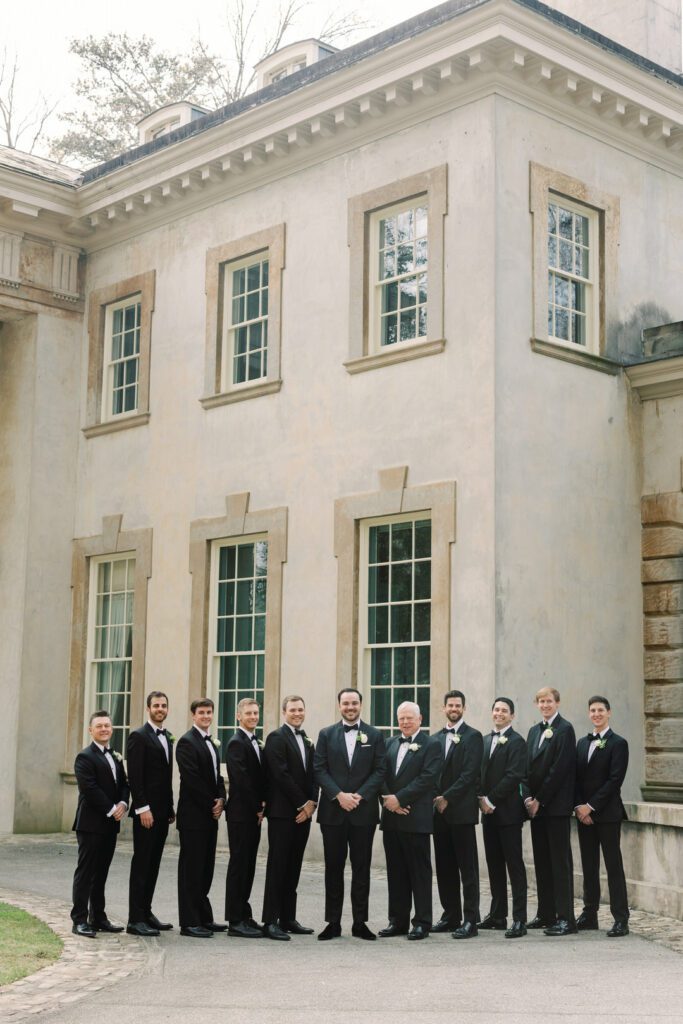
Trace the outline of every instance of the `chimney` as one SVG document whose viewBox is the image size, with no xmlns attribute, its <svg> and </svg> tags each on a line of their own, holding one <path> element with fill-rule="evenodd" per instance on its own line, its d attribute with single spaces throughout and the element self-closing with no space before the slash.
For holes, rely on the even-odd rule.
<svg viewBox="0 0 683 1024">
<path fill-rule="evenodd" d="M 681 13 L 681 0 L 545 0 L 546 4 L 669 70 L 680 73 L 682 56 Z"/>
</svg>

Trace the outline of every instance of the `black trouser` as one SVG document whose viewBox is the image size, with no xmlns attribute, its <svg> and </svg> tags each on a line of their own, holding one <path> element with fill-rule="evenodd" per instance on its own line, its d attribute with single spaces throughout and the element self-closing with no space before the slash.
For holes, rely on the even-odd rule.
<svg viewBox="0 0 683 1024">
<path fill-rule="evenodd" d="M 254 822 L 228 821 L 227 826 L 230 857 L 229 858 L 226 880 L 226 919 L 231 923 L 236 924 L 253 918 L 252 909 L 249 901 L 254 879 L 257 855 L 261 832 L 261 828 L 254 814 Z"/>
<path fill-rule="evenodd" d="M 478 856 L 475 824 L 450 824 L 443 819 L 443 815 L 436 813 L 434 821 L 434 841 L 435 863 L 439 895 L 443 910 L 443 917 L 455 929 L 464 921 L 475 923 L 479 920 L 479 901 L 480 897 Z M 462 903 L 460 888 L 462 884 Z"/>
<path fill-rule="evenodd" d="M 573 860 L 572 856 L 570 832 L 570 817 L 537 817 L 531 819 L 531 833 L 538 902 L 537 916 L 542 920 L 551 923 L 559 919 L 574 922 Z"/>
<path fill-rule="evenodd" d="M 600 849 L 602 849 L 607 877 L 611 912 L 616 922 L 627 923 L 629 916 L 627 890 L 620 845 L 621 821 L 600 823 L 585 826 L 577 822 L 578 834 L 583 876 L 583 890 L 584 910 L 590 914 L 597 914 L 600 901 Z"/>
<path fill-rule="evenodd" d="M 494 821 L 490 820 L 494 815 L 482 815 L 482 830 L 492 898 L 491 902 L 490 915 L 497 919 L 508 918 L 508 906 L 506 871 L 509 877 L 512 896 L 512 912 L 514 921 L 527 922 L 527 879 L 522 850 L 522 823 L 500 826 Z"/>
<path fill-rule="evenodd" d="M 114 853 L 117 840 L 117 833 L 113 831 L 106 834 L 92 833 L 77 831 L 78 858 L 73 880 L 73 906 L 70 917 L 74 923 L 84 923 L 88 921 L 99 924 L 106 918 L 105 907 L 105 887 L 109 869 Z"/>
<path fill-rule="evenodd" d="M 310 831 L 310 820 L 304 823 L 298 824 L 292 819 L 268 818 L 268 839 L 269 845 L 264 892 L 264 898 L 262 919 L 265 924 L 275 923 L 279 920 L 287 923 L 296 920 L 297 890 L 304 853 Z"/>
<path fill-rule="evenodd" d="M 373 841 L 376 825 L 362 825 L 354 826 L 347 822 L 340 825 L 321 825 L 324 850 L 325 868 L 325 921 L 337 923 L 341 921 L 344 893 L 344 869 L 348 850 L 352 867 L 351 898 L 352 913 L 354 925 L 368 921 L 369 911 L 370 871 Z"/>
<path fill-rule="evenodd" d="M 151 828 L 143 828 L 138 814 L 133 818 L 133 855 L 131 863 L 129 885 L 129 910 L 128 919 L 129 923 L 146 922 L 152 912 L 152 902 L 169 825 L 167 820 L 155 821 Z"/>
<path fill-rule="evenodd" d="M 401 928 L 407 928 L 413 901 L 415 911 L 411 924 L 423 926 L 428 931 L 432 923 L 432 872 L 429 833 L 414 833 L 385 829 L 382 834 L 387 866 L 388 898 L 388 914 L 389 922 Z"/>
<path fill-rule="evenodd" d="M 216 821 L 210 829 L 202 830 L 179 829 L 180 849 L 178 864 L 178 887 L 179 921 L 181 928 L 195 927 L 211 923 L 214 919 L 209 894 L 213 878 L 218 826 Z"/>
</svg>

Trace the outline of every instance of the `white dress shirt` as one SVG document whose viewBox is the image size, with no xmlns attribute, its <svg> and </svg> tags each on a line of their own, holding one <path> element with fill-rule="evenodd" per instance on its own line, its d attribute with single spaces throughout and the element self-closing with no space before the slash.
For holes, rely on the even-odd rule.
<svg viewBox="0 0 683 1024">
<path fill-rule="evenodd" d="M 257 755 L 259 762 L 261 761 L 261 754 L 259 745 L 254 733 L 250 732 L 242 726 L 239 726 L 239 729 L 248 737 L 251 742 L 254 749 Z"/>
<path fill-rule="evenodd" d="M 396 767 L 397 774 L 408 752 L 409 746 L 414 741 L 416 733 L 414 736 L 406 737 L 402 734 L 402 739 L 408 739 L 408 742 L 400 742 L 398 751 Z"/>
<path fill-rule="evenodd" d="M 348 755 L 349 765 L 351 764 L 352 759 L 356 743 L 360 742 L 358 738 L 361 730 L 360 721 L 349 731 L 344 733 L 344 736 Z M 342 724 L 343 726 L 347 724 L 342 719 Z"/>
<path fill-rule="evenodd" d="M 105 757 L 112 771 L 115 782 L 117 781 L 117 771 L 115 762 L 112 754 L 107 750 Z M 115 803 L 107 814 L 107 817 L 111 817 L 116 810 L 118 805 Z M 104 753 L 105 751 L 105 746 L 95 741 L 93 741 L 98 748 Z"/>
<path fill-rule="evenodd" d="M 212 739 L 207 743 L 213 762 L 216 781 L 218 778 L 218 757 L 216 748 Z M 210 735 L 207 731 L 203 730 L 195 724 L 193 727 L 204 739 Z"/>
<path fill-rule="evenodd" d="M 555 714 L 548 720 L 544 722 L 544 727 L 541 733 L 539 742 L 537 750 L 540 750 L 546 738 L 545 735 L 545 730 L 552 727 L 552 723 L 554 722 L 556 718 L 559 713 L 555 711 Z"/>
<path fill-rule="evenodd" d="M 306 766 L 306 756 L 304 740 L 302 736 L 296 734 L 295 727 L 288 724 L 290 723 L 285 723 L 292 732 L 299 748 L 304 766 Z"/>
<path fill-rule="evenodd" d="M 490 753 L 489 757 L 492 755 L 498 743 L 500 737 L 505 735 L 512 726 L 507 726 L 504 730 L 496 731 L 492 738 Z M 493 810 L 495 810 L 495 804 L 494 806 L 487 796 L 484 796 L 484 800 L 489 807 Z"/>
<path fill-rule="evenodd" d="M 609 729 L 609 725 L 598 734 L 594 734 L 594 738 L 591 743 L 589 749 L 587 759 L 589 762 L 592 757 L 594 753 L 598 746 L 598 744 L 604 737 L 606 733 Z"/>
</svg>

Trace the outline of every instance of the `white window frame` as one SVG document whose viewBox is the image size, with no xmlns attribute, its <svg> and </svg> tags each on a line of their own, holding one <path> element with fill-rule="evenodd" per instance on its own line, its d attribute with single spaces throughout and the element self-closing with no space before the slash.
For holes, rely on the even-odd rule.
<svg viewBox="0 0 683 1024">
<path fill-rule="evenodd" d="M 546 235 L 546 256 L 548 279 L 548 294 L 547 307 L 549 316 L 551 307 L 550 284 L 550 275 L 567 281 L 570 289 L 573 283 L 583 288 L 585 312 L 585 343 L 559 337 L 548 328 L 548 340 L 556 344 L 594 353 L 599 352 L 599 269 L 601 256 L 600 249 L 600 224 L 598 211 L 586 205 L 572 200 L 551 190 L 548 195 L 547 216 L 548 220 L 550 207 L 554 206 L 586 219 L 588 223 L 589 240 L 587 247 L 589 276 L 584 277 L 572 272 L 560 269 L 558 265 L 552 266 L 548 252 L 550 237 L 549 226 Z M 571 324 L 572 311 L 574 307 L 567 307 L 568 324 Z M 556 234 L 559 254 L 559 246 L 561 242 L 558 225 Z M 573 252 L 577 243 L 572 241 Z M 552 303 L 555 309 L 562 308 Z"/>
<path fill-rule="evenodd" d="M 226 547 L 238 547 L 262 542 L 267 544 L 269 564 L 266 574 L 266 598 L 263 649 L 235 652 L 253 656 L 262 655 L 264 668 L 261 687 L 253 687 L 249 691 L 241 689 L 238 682 L 236 696 L 253 696 L 264 712 L 267 687 L 268 621 L 268 594 L 270 587 L 270 563 L 271 545 L 267 532 L 229 537 L 218 538 L 211 541 L 210 548 L 208 622 L 206 652 L 206 668 L 207 694 L 215 703 L 215 730 L 226 729 L 234 730 L 237 726 L 236 721 L 227 726 L 221 726 L 219 717 L 220 705 L 219 674 L 220 656 L 226 652 L 217 652 L 218 594 L 218 577 L 220 550 Z M 263 727 L 263 720 L 259 727 L 259 736 Z"/>
<path fill-rule="evenodd" d="M 415 197 L 373 212 L 370 216 L 370 265 L 368 269 L 369 277 L 369 308 L 370 316 L 369 345 L 371 352 L 378 353 L 393 349 L 425 342 L 428 336 L 429 306 L 428 298 L 429 292 L 429 196 L 424 193 Z M 413 269 L 410 273 L 384 280 L 380 274 L 381 228 L 382 222 L 411 210 L 415 213 L 419 209 L 426 209 L 426 215 L 423 221 L 424 233 L 417 238 L 413 236 L 412 243 L 415 247 L 418 241 L 424 240 L 427 257 L 425 266 Z M 416 332 L 410 337 L 400 339 L 400 303 L 401 281 L 415 277 L 416 283 L 423 274 L 426 278 L 424 300 L 420 303 L 420 295 L 416 294 L 415 314 Z M 386 344 L 382 344 L 383 290 L 387 287 L 386 280 L 397 285 L 396 312 L 399 319 L 397 341 Z M 419 332 L 419 309 L 424 309 L 424 332 Z"/>
<path fill-rule="evenodd" d="M 270 300 L 270 254 L 267 248 L 223 265 L 223 282 L 224 292 L 223 309 L 224 313 L 222 334 L 224 357 L 221 362 L 221 390 L 225 392 L 257 385 L 268 379 L 268 365 L 269 351 L 268 340 L 270 312 L 261 313 L 261 300 L 259 304 L 260 313 L 258 317 L 237 321 L 233 320 L 233 288 L 234 274 L 258 264 L 260 268 L 260 285 L 258 289 L 260 296 L 264 289 L 262 284 L 263 264 L 268 263 L 268 300 Z M 246 377 L 243 381 L 236 382 L 234 378 L 235 364 L 239 354 L 236 350 L 236 340 L 237 330 L 241 327 L 249 328 L 256 323 L 262 323 L 261 365 L 262 371 L 257 377 Z M 249 364 L 249 346 L 245 351 L 247 373 Z M 264 358 L 265 360 L 265 372 L 263 372 Z M 262 338 L 265 333 L 265 344 Z"/>
<path fill-rule="evenodd" d="M 414 683 L 415 699 L 420 705 L 426 724 L 430 719 L 431 692 L 433 673 L 432 657 L 433 639 L 433 586 L 430 582 L 430 635 L 428 641 L 415 641 L 396 643 L 391 642 L 390 635 L 386 645 L 370 645 L 368 640 L 369 574 L 369 549 L 370 531 L 371 527 L 429 520 L 431 525 L 430 542 L 430 580 L 433 580 L 434 547 L 433 542 L 433 519 L 431 509 L 396 515 L 387 515 L 360 520 L 358 591 L 358 650 L 359 684 L 361 691 L 366 694 L 370 708 L 367 713 L 371 715 L 373 692 L 371 681 L 371 665 L 372 651 L 384 647 L 392 650 L 396 647 L 427 647 L 430 652 L 430 671 L 429 696 L 427 701 L 417 699 L 418 683 Z M 379 729 L 391 731 L 395 728 L 394 711 L 392 706 L 392 719 L 388 726 L 375 723 Z M 396 687 L 392 679 L 391 688 L 392 695 Z M 414 595 L 410 603 L 414 608 L 415 602 Z M 413 556 L 412 563 L 417 560 Z"/>
<path fill-rule="evenodd" d="M 127 662 L 129 666 L 130 689 L 126 691 L 127 699 L 124 705 L 128 710 L 127 720 L 123 725 L 115 728 L 123 728 L 126 735 L 131 727 L 133 687 L 132 678 L 133 674 L 135 634 L 135 576 L 137 560 L 137 554 L 135 550 L 91 557 L 89 561 L 89 576 L 87 630 L 84 716 L 83 729 L 83 740 L 85 744 L 90 742 L 88 728 L 90 715 L 98 708 L 96 698 L 96 685 L 97 665 L 105 661 Z M 126 572 L 132 577 L 126 581 L 132 585 L 125 591 L 132 594 L 133 604 L 133 612 L 131 625 L 131 655 L 117 659 L 108 658 L 104 659 L 96 658 L 95 641 L 97 623 L 97 602 L 98 594 L 97 579 L 100 566 L 107 563 L 126 562 L 131 560 L 136 564 Z M 125 750 L 119 750 L 119 746 L 115 742 L 115 747 L 122 755 Z"/>
<path fill-rule="evenodd" d="M 106 306 L 105 311 L 102 399 L 101 422 L 112 421 L 124 417 L 136 415 L 139 411 L 142 321 L 142 294 L 137 293 Z M 114 314 L 119 310 L 125 310 L 136 307 L 136 321 L 137 349 L 132 356 L 122 356 L 115 360 L 112 355 Z M 134 360 L 136 365 L 135 390 L 135 406 L 115 413 L 113 407 L 115 366 L 122 364 L 128 364 Z M 126 335 L 124 330 L 122 337 Z"/>
</svg>

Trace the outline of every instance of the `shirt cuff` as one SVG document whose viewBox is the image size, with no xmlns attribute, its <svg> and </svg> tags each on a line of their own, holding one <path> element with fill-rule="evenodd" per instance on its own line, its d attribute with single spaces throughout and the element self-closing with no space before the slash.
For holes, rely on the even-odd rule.
<svg viewBox="0 0 683 1024">
<path fill-rule="evenodd" d="M 492 804 L 488 797 L 484 796 L 484 800 L 488 807 L 492 809 L 493 810 L 495 810 L 495 805 Z"/>
<path fill-rule="evenodd" d="M 144 806 L 136 809 L 135 812 L 136 816 L 148 811 L 150 811 L 150 805 L 146 805 Z"/>
<path fill-rule="evenodd" d="M 108 813 L 107 816 L 108 818 L 112 816 L 115 812 L 117 810 L 118 804 L 114 804 Z"/>
</svg>

